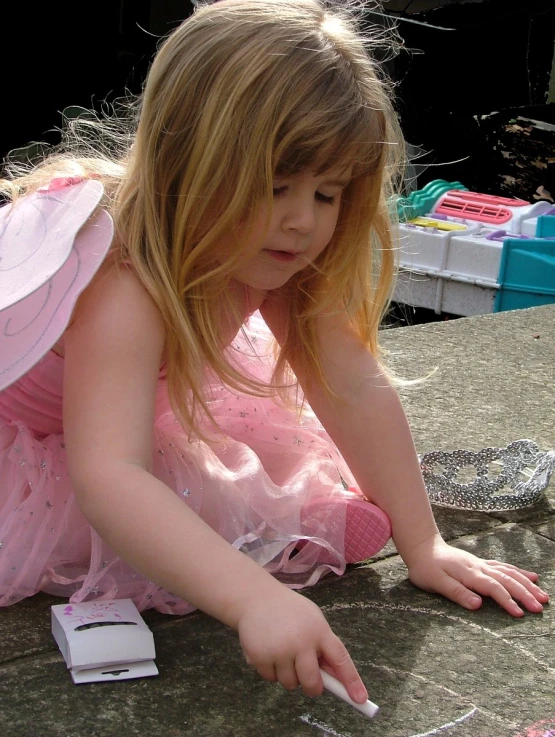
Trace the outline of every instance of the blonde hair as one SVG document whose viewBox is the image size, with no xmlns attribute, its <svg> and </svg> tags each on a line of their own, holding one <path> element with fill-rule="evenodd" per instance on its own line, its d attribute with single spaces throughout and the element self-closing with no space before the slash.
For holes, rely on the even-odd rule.
<svg viewBox="0 0 555 737">
<path fill-rule="evenodd" d="M 315 327 L 316 317 L 324 311 L 346 311 L 360 338 L 378 358 L 378 328 L 391 293 L 395 269 L 388 198 L 404 149 L 385 81 L 381 79 L 350 10 L 330 9 L 320 0 L 221 0 L 213 5 L 202 5 L 163 42 L 151 66 L 141 100 L 138 127 L 115 163 L 99 163 L 92 156 L 75 163 L 66 157 L 50 165 L 49 175 L 56 167 L 99 175 L 108 183 L 108 201 L 115 223 L 119 257 L 131 265 L 159 308 L 165 322 L 168 387 L 173 407 L 186 426 L 198 431 L 198 408 L 210 415 L 202 384 L 207 364 L 228 386 L 260 396 L 286 392 L 289 358 L 295 354 L 296 364 L 330 391 L 323 374 Z M 242 374 L 224 350 L 218 333 L 219 317 L 227 312 L 240 319 L 228 288 L 233 271 L 251 256 L 259 244 L 250 242 L 248 225 L 261 201 L 271 202 L 274 175 L 324 170 L 353 166 L 353 178 L 343 194 L 337 227 L 328 249 L 286 284 L 290 307 L 286 322 L 286 337 L 278 356 L 270 387 Z"/>
</svg>

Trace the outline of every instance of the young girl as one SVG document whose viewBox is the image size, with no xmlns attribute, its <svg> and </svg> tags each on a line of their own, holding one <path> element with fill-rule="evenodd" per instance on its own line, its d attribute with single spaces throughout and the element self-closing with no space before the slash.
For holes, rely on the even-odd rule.
<svg viewBox="0 0 555 737">
<path fill-rule="evenodd" d="M 165 40 L 152 66 L 142 98 L 138 126 L 120 157 L 67 155 L 51 158 L 29 173 L 1 182 L 12 203 L 1 209 L 0 314 L 0 603 L 6 606 L 40 590 L 81 600 L 132 596 L 138 607 L 182 614 L 197 607 L 237 630 L 246 658 L 264 678 L 316 695 L 321 692 L 320 663 L 342 680 L 354 700 L 363 701 L 367 694 L 351 658 L 314 603 L 293 591 L 378 552 L 391 533 L 413 583 L 475 610 L 488 595 L 514 616 L 540 611 L 549 597 L 535 585 L 536 574 L 448 547 L 438 534 L 401 404 L 380 363 L 376 337 L 393 279 L 393 249 L 387 199 L 402 145 L 385 87 L 351 18 L 317 0 L 225 0 L 201 7 Z M 280 346 L 273 354 L 266 324 Z"/>
</svg>

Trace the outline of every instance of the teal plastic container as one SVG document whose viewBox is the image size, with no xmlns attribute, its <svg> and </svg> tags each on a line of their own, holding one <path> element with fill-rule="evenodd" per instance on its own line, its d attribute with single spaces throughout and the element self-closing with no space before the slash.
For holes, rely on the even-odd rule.
<svg viewBox="0 0 555 737">
<path fill-rule="evenodd" d="M 494 312 L 519 309 L 555 303 L 555 240 L 549 240 L 536 238 L 527 240 L 510 238 L 504 241 L 498 277 L 499 288 L 494 304 Z"/>
<path fill-rule="evenodd" d="M 536 233 L 536 237 L 549 238 L 555 238 L 555 215 L 551 215 L 545 214 L 546 215 L 539 216 L 537 220 Z"/>
</svg>

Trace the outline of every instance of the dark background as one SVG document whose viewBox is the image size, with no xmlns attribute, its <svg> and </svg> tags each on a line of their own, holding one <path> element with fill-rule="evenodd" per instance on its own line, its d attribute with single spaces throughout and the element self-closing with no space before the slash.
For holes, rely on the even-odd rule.
<svg viewBox="0 0 555 737">
<path fill-rule="evenodd" d="M 407 141 L 428 155 L 414 163 L 419 187 L 434 178 L 462 181 L 469 189 L 531 198 L 535 190 L 535 173 L 509 186 L 499 173 L 506 164 L 499 143 L 511 122 L 523 117 L 555 124 L 554 104 L 546 104 L 553 57 L 555 26 L 555 0 L 385 0 L 383 12 L 396 18 L 406 47 L 388 67 L 397 84 L 397 103 Z M 33 141 L 58 142 L 63 109 L 69 106 L 100 108 L 104 100 L 110 102 L 125 92 L 139 93 L 158 40 L 194 9 L 190 0 L 104 0 L 92 3 L 59 2 L 11 5 L 11 13 L 3 18 L 3 91 L 0 157 Z M 545 152 L 545 164 L 537 169 L 537 185 L 555 190 L 553 178 L 553 135 L 542 138 L 539 149 Z M 513 137 L 506 145 L 518 149 L 519 141 Z M 389 22 L 378 16 L 367 16 L 373 21 Z"/>
</svg>

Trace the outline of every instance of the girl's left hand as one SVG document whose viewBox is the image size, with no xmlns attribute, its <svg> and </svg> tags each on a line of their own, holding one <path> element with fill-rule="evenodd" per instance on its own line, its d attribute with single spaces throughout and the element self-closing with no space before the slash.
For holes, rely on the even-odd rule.
<svg viewBox="0 0 555 737">
<path fill-rule="evenodd" d="M 429 593 L 438 593 L 470 610 L 478 609 L 482 603 L 481 595 L 491 597 L 512 616 L 521 617 L 524 613 L 517 600 L 530 612 L 538 613 L 543 610 L 543 606 L 549 599 L 549 595 L 533 583 L 539 578 L 537 574 L 511 565 L 492 560 L 483 560 L 470 553 L 450 546 L 437 535 L 431 539 L 424 541 L 411 553 L 410 560 L 407 564 L 411 582 Z"/>
</svg>

